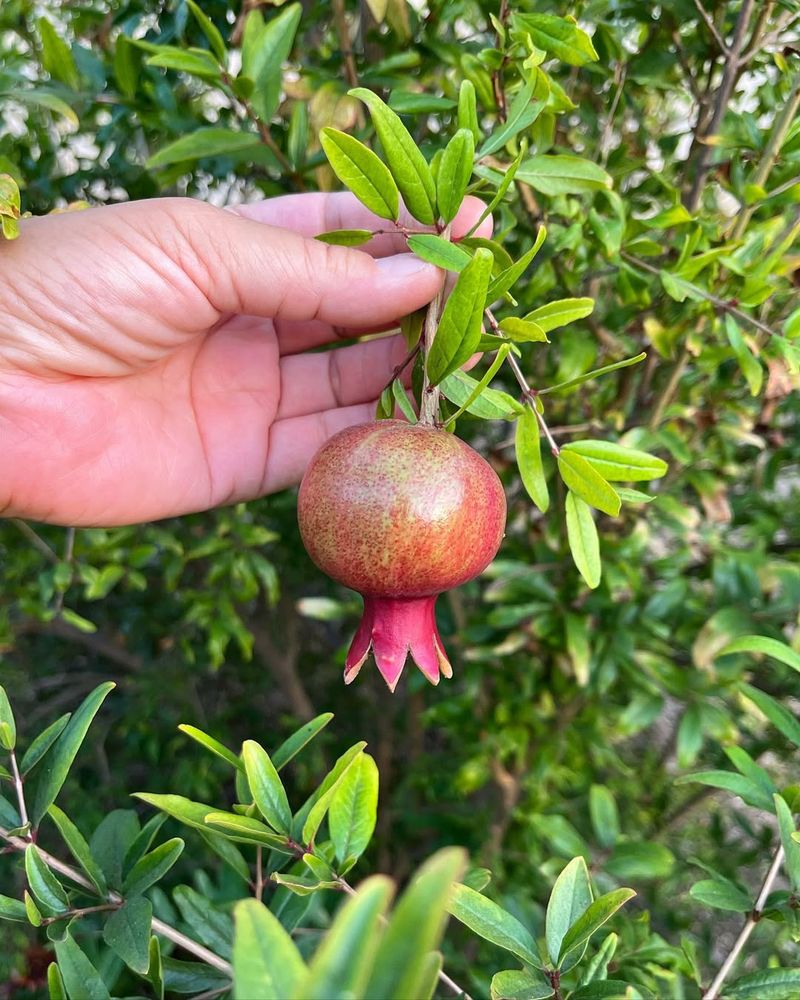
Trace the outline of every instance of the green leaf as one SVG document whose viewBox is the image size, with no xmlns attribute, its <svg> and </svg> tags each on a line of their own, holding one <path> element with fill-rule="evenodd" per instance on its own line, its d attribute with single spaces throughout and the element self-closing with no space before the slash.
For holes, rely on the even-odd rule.
<svg viewBox="0 0 800 1000">
<path fill-rule="evenodd" d="M 478 121 L 476 95 L 475 87 L 471 81 L 466 79 L 461 81 L 459 92 L 457 118 L 458 129 L 467 129 L 472 133 L 475 145 L 479 142 L 482 135 Z"/>
<path fill-rule="evenodd" d="M 68 995 L 75 1000 L 111 1000 L 109 992 L 100 974 L 74 940 L 69 935 L 54 944 L 59 969 Z"/>
<path fill-rule="evenodd" d="M 585 984 L 569 994 L 570 1000 L 632 1000 L 636 997 L 642 997 L 643 995 L 652 996 L 651 994 L 644 994 L 634 985 L 618 980 L 603 979 L 605 980 L 596 980 Z"/>
<path fill-rule="evenodd" d="M 492 977 L 490 992 L 491 1000 L 546 1000 L 554 995 L 554 989 L 549 979 L 540 972 L 529 970 L 510 970 L 497 973 Z"/>
<path fill-rule="evenodd" d="M 65 713 L 32 740 L 22 758 L 19 765 L 21 776 L 27 775 L 45 755 L 64 729 L 71 717 L 71 713 Z"/>
<path fill-rule="evenodd" d="M 559 956 L 560 963 L 572 950 L 576 949 L 589 940 L 593 933 L 609 920 L 621 906 L 637 894 L 631 889 L 622 888 L 612 891 L 596 899 L 572 925 L 562 941 Z"/>
<path fill-rule="evenodd" d="M 725 317 L 725 328 L 729 342 L 735 354 L 742 372 L 747 382 L 752 396 L 757 396 L 761 391 L 763 380 L 764 370 L 756 355 L 747 344 L 739 327 L 729 312 Z"/>
<path fill-rule="evenodd" d="M 124 880 L 122 888 L 123 895 L 130 896 L 143 893 L 147 889 L 162 878 L 173 866 L 177 861 L 184 849 L 184 841 L 179 838 L 173 838 L 160 845 L 140 859 L 133 867 Z"/>
<path fill-rule="evenodd" d="M 506 145 L 512 138 L 535 122 L 545 107 L 547 101 L 541 100 L 535 102 L 532 98 L 535 82 L 531 79 L 515 97 L 510 106 L 506 120 L 495 129 L 478 151 L 477 156 L 481 158 L 492 154 Z"/>
<path fill-rule="evenodd" d="M 584 457 L 563 448 L 556 459 L 562 480 L 569 489 L 591 506 L 612 516 L 618 515 L 621 507 L 620 498 L 599 472 Z"/>
<path fill-rule="evenodd" d="M 114 48 L 113 61 L 114 76 L 121 94 L 129 100 L 134 100 L 139 83 L 141 62 L 141 49 L 131 41 L 129 37 L 122 33 L 117 36 Z"/>
<path fill-rule="evenodd" d="M 392 881 L 382 876 L 373 876 L 362 884 L 357 891 L 339 910 L 333 923 L 313 957 L 305 981 L 301 983 L 295 995 L 306 1000 L 328 1000 L 333 997 L 361 997 L 370 979 L 381 938 L 380 921 L 388 908 L 393 892 Z M 420 995 L 415 991 L 410 997 Z"/>
<path fill-rule="evenodd" d="M 478 395 L 474 395 L 479 382 L 462 371 L 455 371 L 441 382 L 440 387 L 445 398 L 460 407 L 465 406 L 466 411 L 482 418 L 512 420 L 524 412 L 524 406 L 506 392 L 485 387 Z M 474 396 L 473 401 L 468 401 Z"/>
<path fill-rule="evenodd" d="M 515 437 L 515 454 L 523 485 L 537 508 L 544 514 L 548 510 L 550 501 L 547 483 L 544 472 L 540 441 L 539 422 L 531 407 L 526 406 L 518 418 Z"/>
<path fill-rule="evenodd" d="M 407 1000 L 420 995 L 420 987 L 429 975 L 428 954 L 437 948 L 442 936 L 447 919 L 447 907 L 454 882 L 465 868 L 466 858 L 462 849 L 450 848 L 436 853 L 421 867 L 395 907 L 378 950 L 373 973 L 364 995 L 365 1000 Z"/>
<path fill-rule="evenodd" d="M 149 56 L 145 61 L 148 66 L 183 72 L 210 81 L 220 80 L 221 73 L 220 68 L 212 56 L 207 52 L 199 49 L 192 51 L 168 45 L 160 45 L 155 48 L 153 55 Z"/>
<path fill-rule="evenodd" d="M 378 769 L 372 757 L 363 753 L 354 760 L 353 764 L 343 775 L 339 783 L 335 786 L 329 808 L 329 828 L 337 858 L 340 862 L 351 857 L 359 858 L 369 844 L 375 827 L 379 785 Z"/>
<path fill-rule="evenodd" d="M 606 870 L 615 877 L 622 880 L 665 878 L 672 872 L 675 860 L 671 851 L 663 845 L 657 843 L 641 842 L 617 844 L 605 865 Z"/>
<path fill-rule="evenodd" d="M 349 768 L 354 759 L 360 755 L 366 746 L 366 742 L 361 741 L 352 746 L 341 755 L 318 788 L 312 793 L 302 807 L 295 815 L 292 828 L 294 837 L 300 837 L 308 817 L 314 807 L 330 790 L 338 781 L 343 773 Z"/>
<path fill-rule="evenodd" d="M 147 978 L 155 994 L 157 1000 L 164 1000 L 164 989 L 163 966 L 159 940 L 156 936 L 151 936 L 149 944 L 149 963 L 147 973 Z"/>
<path fill-rule="evenodd" d="M 42 48 L 42 65 L 52 78 L 59 81 L 73 90 L 77 90 L 79 86 L 79 78 L 76 63 L 69 46 L 57 33 L 52 23 L 43 16 L 36 21 Z"/>
<path fill-rule="evenodd" d="M 510 350 L 510 345 L 504 342 L 501 342 L 495 358 L 492 363 L 465 401 L 454 414 L 450 417 L 449 424 L 453 424 L 465 412 L 487 387 L 498 371 L 504 362 Z"/>
<path fill-rule="evenodd" d="M 409 115 L 449 111 L 457 105 L 452 99 L 432 94 L 393 89 L 389 98 L 389 107 L 399 114 L 405 114 Z"/>
<path fill-rule="evenodd" d="M 70 852 L 97 890 L 99 895 L 104 896 L 107 892 L 106 880 L 99 866 L 92 856 L 89 845 L 76 826 L 59 807 L 54 804 L 49 807 L 48 812 Z"/>
<path fill-rule="evenodd" d="M 778 820 L 781 841 L 786 855 L 785 867 L 789 877 L 793 893 L 800 893 L 800 845 L 793 839 L 792 834 L 797 832 L 791 810 L 782 796 L 775 794 L 774 799 L 776 813 Z"/>
<path fill-rule="evenodd" d="M 221 912 L 208 902 L 208 898 L 188 886 L 182 885 L 176 888 L 172 896 L 179 909 L 182 919 L 191 930 L 193 935 L 216 954 L 226 959 L 232 956 L 234 929 L 231 915 Z"/>
<path fill-rule="evenodd" d="M 116 685 L 112 682 L 107 682 L 94 689 L 81 704 L 58 737 L 39 771 L 33 805 L 30 811 L 31 822 L 37 826 L 59 793 L 95 715 L 108 694 Z"/>
<path fill-rule="evenodd" d="M 13 751 L 16 743 L 16 726 L 14 717 L 8 697 L 4 688 L 0 684 L 0 747 L 8 751 Z"/>
<path fill-rule="evenodd" d="M 192 725 L 180 724 L 178 729 L 205 748 L 238 770 L 244 772 L 244 764 L 238 756 L 217 740 Z"/>
<path fill-rule="evenodd" d="M 598 57 L 590 38 L 572 19 L 568 19 L 549 14 L 538 13 L 534 14 L 513 14 L 513 25 L 529 34 L 534 45 L 569 65 L 582 66 L 590 62 L 597 61 Z"/>
<path fill-rule="evenodd" d="M 302 4 L 293 2 L 265 24 L 260 12 L 254 10 L 248 14 L 242 48 L 242 74 L 254 81 L 254 87 L 250 102 L 259 119 L 267 125 L 279 107 L 283 78 L 283 64 L 289 58 L 302 17 Z"/>
<path fill-rule="evenodd" d="M 538 968 L 542 968 L 534 939 L 530 933 L 516 918 L 487 897 L 463 884 L 454 886 L 448 906 L 449 912 L 471 930 L 485 940 L 509 952 L 527 964 Z"/>
<path fill-rule="evenodd" d="M 555 882 L 547 907 L 545 933 L 548 952 L 553 963 L 557 965 L 559 959 L 562 943 L 569 930 L 588 909 L 593 899 L 587 866 L 583 857 L 576 857 L 567 864 Z"/>
<path fill-rule="evenodd" d="M 439 168 L 436 184 L 439 214 L 445 223 L 451 222 L 457 214 L 464 198 L 472 173 L 475 150 L 475 141 L 471 130 L 467 128 L 460 128 L 445 147 Z"/>
<path fill-rule="evenodd" d="M 711 770 L 683 776 L 676 779 L 676 784 L 698 783 L 728 791 L 740 797 L 746 803 L 756 808 L 772 812 L 773 804 L 771 795 L 758 784 L 742 775 L 720 770 Z"/>
<path fill-rule="evenodd" d="M 265 750 L 256 741 L 248 740 L 243 744 L 242 755 L 249 785 L 257 807 L 268 824 L 280 833 L 288 834 L 292 823 L 292 815 L 285 790 L 277 771 Z"/>
<path fill-rule="evenodd" d="M 50 1000 L 69 1000 L 64 982 L 56 962 L 51 962 L 47 970 L 48 994 Z"/>
<path fill-rule="evenodd" d="M 222 972 L 210 967 L 206 963 L 183 961 L 164 956 L 162 960 L 163 980 L 167 993 L 172 992 L 196 995 L 205 992 L 215 994 L 227 993 L 230 988 L 230 973 Z"/>
<path fill-rule="evenodd" d="M 222 65 L 225 65 L 227 54 L 226 47 L 221 34 L 215 25 L 194 0 L 186 0 L 186 3 L 209 42 L 211 50 Z"/>
<path fill-rule="evenodd" d="M 515 317 L 509 317 L 500 321 L 499 326 L 503 333 L 511 340 L 518 343 L 531 342 L 549 343 L 546 333 L 537 323 L 528 320 Z"/>
<path fill-rule="evenodd" d="M 749 912 L 753 907 L 753 903 L 749 896 L 727 879 L 710 879 L 697 882 L 690 889 L 690 896 L 698 902 L 704 905 L 723 910 L 744 913 Z"/>
<path fill-rule="evenodd" d="M 41 913 L 28 890 L 24 890 L 23 897 L 26 914 L 28 922 L 34 927 L 40 927 L 43 921 L 43 917 Z"/>
<path fill-rule="evenodd" d="M 335 881 L 320 881 L 316 876 L 312 878 L 302 876 L 286 875 L 279 872 L 273 872 L 270 879 L 299 896 L 307 896 L 324 889 L 340 888 L 339 883 Z"/>
<path fill-rule="evenodd" d="M 435 184 L 428 164 L 400 119 L 375 93 L 360 87 L 349 91 L 350 95 L 361 100 L 368 108 L 388 166 L 400 192 L 406 207 L 413 217 L 424 224 L 431 225 L 435 222 L 436 197 Z"/>
<path fill-rule="evenodd" d="M 433 1000 L 439 983 L 439 978 L 443 965 L 443 957 L 441 951 L 432 951 L 427 954 L 425 958 L 423 973 L 420 980 L 419 990 L 418 994 L 419 1000 Z"/>
<path fill-rule="evenodd" d="M 166 814 L 155 814 L 141 828 L 125 851 L 120 870 L 120 875 L 125 874 L 138 862 L 151 847 L 154 839 L 167 819 Z M 117 851 L 117 856 L 121 853 Z"/>
<path fill-rule="evenodd" d="M 121 887 L 126 857 L 136 843 L 141 831 L 141 826 L 134 810 L 113 810 L 104 817 L 93 832 L 89 841 L 89 847 L 93 858 L 101 869 L 108 884 L 117 890 Z"/>
<path fill-rule="evenodd" d="M 800 747 L 800 723 L 787 708 L 765 693 L 745 683 L 741 687 L 742 694 L 754 704 L 766 717 L 775 728 L 798 747 Z"/>
<path fill-rule="evenodd" d="M 430 351 L 426 359 L 428 374 L 431 384 L 435 385 L 466 362 L 474 353 L 481 335 L 484 305 L 492 267 L 493 257 L 487 250 L 478 249 L 473 258 L 460 274 L 446 304 Z"/>
<path fill-rule="evenodd" d="M 358 765 L 361 754 L 357 754 L 352 757 L 346 765 L 340 771 L 334 780 L 328 784 L 324 791 L 317 799 L 305 819 L 302 829 L 302 843 L 309 845 L 313 844 L 319 828 L 329 808 L 338 789 L 350 771 Z"/>
<path fill-rule="evenodd" d="M 397 220 L 399 211 L 399 194 L 397 186 L 389 170 L 373 151 L 352 136 L 328 126 L 320 131 L 320 141 L 330 164 L 337 176 L 370 211 L 384 219 Z"/>
<path fill-rule="evenodd" d="M 439 236 L 431 234 L 417 234 L 409 237 L 407 241 L 409 249 L 421 258 L 441 268 L 455 272 L 462 272 L 472 259 L 468 253 L 455 244 Z"/>
<path fill-rule="evenodd" d="M 217 127 L 207 127 L 198 129 L 170 143 L 148 158 L 145 165 L 150 170 L 175 163 L 228 154 L 236 154 L 259 147 L 260 141 L 255 133 L 239 132 Z"/>
<path fill-rule="evenodd" d="M 403 415 L 409 423 L 417 423 L 417 416 L 407 394 L 406 390 L 399 379 L 396 378 L 391 381 L 391 391 L 394 399 L 398 407 Z"/>
<path fill-rule="evenodd" d="M 738 979 L 733 983 L 725 986 L 725 1000 L 789 1000 L 800 995 L 800 969 L 792 969 L 775 967 L 752 972 Z"/>
<path fill-rule="evenodd" d="M 286 838 L 278 835 L 266 825 L 255 818 L 222 811 L 211 811 L 205 817 L 205 824 L 213 830 L 221 833 L 232 840 L 239 842 L 259 845 L 288 854 L 293 854 Z"/>
<path fill-rule="evenodd" d="M 468 232 L 466 239 L 471 237 L 485 219 L 489 217 L 492 213 L 503 200 L 511 184 L 522 161 L 525 150 L 520 150 L 520 152 L 513 162 L 509 165 L 501 176 L 494 196 Z M 481 173 L 480 168 L 475 171 Z"/>
<path fill-rule="evenodd" d="M 572 388 L 585 382 L 596 378 L 608 373 L 637 364 L 644 360 L 647 356 L 644 351 L 637 356 L 596 369 L 562 383 L 547 387 L 539 390 L 539 394 L 543 395 Z"/>
<path fill-rule="evenodd" d="M 591 193 L 612 188 L 612 179 L 605 170 L 592 161 L 578 156 L 562 154 L 542 154 L 530 157 L 524 160 L 516 172 L 516 180 L 526 183 L 542 194 L 552 197 L 565 194 Z"/>
<path fill-rule="evenodd" d="M 590 298 L 568 298 L 551 302 L 539 307 L 526 315 L 525 320 L 534 322 L 546 333 L 588 316 L 594 311 L 594 300 Z"/>
<path fill-rule="evenodd" d="M 23 902 L 4 895 L 0 894 L 0 919 L 27 923 L 27 915 L 26 908 Z"/>
<path fill-rule="evenodd" d="M 799 672 L 800 672 L 800 654 L 794 650 L 787 644 L 768 637 L 755 635 L 746 635 L 738 638 L 727 644 L 717 655 L 720 656 L 735 653 L 745 653 L 762 654 L 773 658 Z"/>
<path fill-rule="evenodd" d="M 606 481 L 647 481 L 660 478 L 667 472 L 668 466 L 663 460 L 642 451 L 624 447 L 615 443 L 601 440 L 587 440 L 567 444 L 562 448 L 562 452 L 571 452 L 579 455 L 588 460 L 593 467 Z"/>
<path fill-rule="evenodd" d="M 491 283 L 486 294 L 486 303 L 490 304 L 504 295 L 519 279 L 525 272 L 546 239 L 546 227 L 540 226 L 533 244 L 520 259 L 498 275 Z"/>
<path fill-rule="evenodd" d="M 655 496 L 647 494 L 637 490 L 618 486 L 614 486 L 615 491 L 623 502 L 634 503 L 649 503 L 655 500 Z"/>
<path fill-rule="evenodd" d="M 340 230 L 334 230 L 315 236 L 315 240 L 332 245 L 352 247 L 360 246 L 372 240 L 373 234 L 371 230 L 363 229 L 342 229 Z"/>
<path fill-rule="evenodd" d="M 145 976 L 150 965 L 149 945 L 152 916 L 152 904 L 141 896 L 124 901 L 122 906 L 109 917 L 103 928 L 103 941 L 135 972 Z"/>
<path fill-rule="evenodd" d="M 304 725 L 284 741 L 271 756 L 275 769 L 279 771 L 287 764 L 310 742 L 324 729 L 333 718 L 333 713 L 327 712 L 319 715 Z"/>
<path fill-rule="evenodd" d="M 28 884 L 33 895 L 39 904 L 48 914 L 59 914 L 65 912 L 69 907 L 69 901 L 66 893 L 47 865 L 38 848 L 31 843 L 25 850 L 25 868 Z"/>
<path fill-rule="evenodd" d="M 594 784 L 590 787 L 589 800 L 589 812 L 596 839 L 601 846 L 605 848 L 613 847 L 619 837 L 620 831 L 619 815 L 617 806 L 614 796 L 608 788 L 604 786 Z"/>
<path fill-rule="evenodd" d="M 296 946 L 277 918 L 259 900 L 247 899 L 236 904 L 234 911 L 235 933 L 233 953 L 234 993 L 235 1000 L 251 1000 L 255 997 L 265 1000 L 281 1000 L 293 996 L 306 971 L 306 966 Z"/>
<path fill-rule="evenodd" d="M 568 541 L 571 553 L 576 566 L 587 585 L 593 590 L 599 585 L 602 571 L 599 550 L 599 539 L 597 529 L 590 508 L 581 498 L 571 491 L 568 491 L 566 502 L 566 517 Z"/>
</svg>

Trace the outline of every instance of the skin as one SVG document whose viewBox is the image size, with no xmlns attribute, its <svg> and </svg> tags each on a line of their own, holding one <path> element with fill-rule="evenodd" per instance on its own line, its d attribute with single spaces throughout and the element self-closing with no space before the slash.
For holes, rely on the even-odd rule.
<svg viewBox="0 0 800 1000">
<path fill-rule="evenodd" d="M 312 455 L 334 432 L 371 419 L 377 396 L 406 351 L 399 335 L 319 351 L 321 347 L 394 326 L 397 318 L 431 301 L 441 285 L 442 272 L 407 253 L 400 236 L 379 236 L 364 250 L 325 246 L 312 236 L 336 228 L 389 228 L 347 194 L 310 194 L 283 197 L 229 211 L 187 199 L 158 199 L 27 220 L 17 241 L 0 244 L 0 514 L 68 525 L 117 525 L 153 520 L 253 498 L 297 483 Z M 469 229 L 484 206 L 469 198 L 452 227 L 456 238 Z"/>
</svg>

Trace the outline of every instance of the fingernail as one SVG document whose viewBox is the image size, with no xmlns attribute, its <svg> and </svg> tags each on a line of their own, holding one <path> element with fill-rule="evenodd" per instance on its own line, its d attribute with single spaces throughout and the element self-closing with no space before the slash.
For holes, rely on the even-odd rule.
<svg viewBox="0 0 800 1000">
<path fill-rule="evenodd" d="M 389 257 L 379 258 L 377 262 L 378 267 L 389 277 L 395 279 L 404 279 L 421 273 L 434 271 L 435 267 L 412 254 L 400 254 Z"/>
</svg>

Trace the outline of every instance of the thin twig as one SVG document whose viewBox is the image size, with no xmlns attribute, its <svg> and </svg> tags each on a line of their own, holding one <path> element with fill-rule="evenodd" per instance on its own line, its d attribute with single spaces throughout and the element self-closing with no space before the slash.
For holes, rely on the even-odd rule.
<svg viewBox="0 0 800 1000">
<path fill-rule="evenodd" d="M 254 889 L 254 894 L 256 899 L 261 900 L 263 895 L 264 886 L 263 869 L 263 849 L 261 845 L 257 845 L 256 854 L 256 875 Z"/>
<path fill-rule="evenodd" d="M 660 424 L 664 413 L 676 392 L 690 357 L 688 349 L 684 347 L 671 372 L 670 377 L 654 403 L 648 423 L 648 429 L 652 431 L 656 430 Z"/>
<path fill-rule="evenodd" d="M 726 42 L 718 30 L 712 18 L 702 5 L 701 0 L 694 0 L 695 6 L 700 14 L 708 29 L 714 38 L 722 54 L 728 54 L 728 47 Z"/>
<path fill-rule="evenodd" d="M 233 971 L 232 965 L 189 937 L 155 917 L 152 920 L 152 930 L 207 964 L 232 977 Z M 97 895 L 97 890 L 90 881 L 74 868 L 39 847 L 39 853 L 47 865 L 93 895 Z M 24 852 L 29 845 L 23 838 L 10 835 L 8 831 L 0 826 L 0 838 L 4 839 L 13 849 Z M 123 897 L 114 891 L 108 893 L 107 902 L 118 904 L 123 903 Z"/>
<path fill-rule="evenodd" d="M 340 51 L 344 59 L 345 76 L 350 87 L 359 87 L 359 82 L 345 12 L 344 0 L 332 0 L 331 6 L 339 42 Z"/>
<path fill-rule="evenodd" d="M 703 995 L 703 1000 L 714 1000 L 718 997 L 723 983 L 763 914 L 767 899 L 784 860 L 784 850 L 782 844 L 778 849 L 763 882 L 753 909 L 749 914 L 732 948 L 707 991 Z"/>
<path fill-rule="evenodd" d="M 702 140 L 701 149 L 695 169 L 695 175 L 686 204 L 690 212 L 695 212 L 699 206 L 708 173 L 710 169 L 714 146 L 711 140 L 718 134 L 724 117 L 737 79 L 744 65 L 741 53 L 755 0 L 743 0 L 731 45 L 725 50 L 725 66 L 722 79 L 715 99 L 713 114 Z"/>
<path fill-rule="evenodd" d="M 19 771 L 15 752 L 11 749 L 10 756 L 11 766 L 15 790 L 19 808 L 21 823 L 23 827 L 30 825 L 26 805 L 22 778 Z"/>
<path fill-rule="evenodd" d="M 67 919 L 80 918 L 91 914 L 119 909 L 121 904 L 117 902 L 110 902 L 103 904 L 82 908 L 72 909 L 54 916 L 46 918 L 42 920 L 42 926 L 46 926 L 63 919 Z"/>
<path fill-rule="evenodd" d="M 560 450 L 552 435 L 543 415 L 539 410 L 536 404 L 537 391 L 530 386 L 513 353 L 509 353 L 506 359 L 521 389 L 525 404 L 531 408 L 550 447 L 552 453 L 556 458 L 559 454 Z M 490 308 L 486 308 L 484 313 L 494 334 L 501 335 L 500 327 Z"/>
<path fill-rule="evenodd" d="M 54 563 L 60 563 L 58 555 L 38 534 L 27 522 L 22 519 L 16 518 L 11 518 L 11 523 L 33 544 L 35 548 L 49 560 Z"/>
<path fill-rule="evenodd" d="M 734 300 L 725 300 L 698 286 L 693 286 L 699 295 L 722 313 L 728 313 L 743 322 L 751 325 L 762 332 L 770 336 L 779 336 L 775 330 L 757 318 L 739 309 Z M 660 276 L 660 269 L 622 250 L 621 256 L 633 265 L 654 275 Z"/>
<path fill-rule="evenodd" d="M 66 528 L 65 548 L 63 562 L 71 566 L 73 561 L 73 555 L 76 530 L 73 526 Z M 54 609 L 57 616 L 62 613 L 66 590 L 60 589 L 56 596 L 54 604 Z"/>
<path fill-rule="evenodd" d="M 439 416 L 440 390 L 438 386 L 432 386 L 429 379 L 427 359 L 434 340 L 441 316 L 444 299 L 445 285 L 443 281 L 438 293 L 432 302 L 427 306 L 422 336 L 423 347 L 425 354 L 425 362 L 423 370 L 423 384 L 421 396 L 419 422 L 424 425 L 436 426 Z M 441 233 L 441 237 L 446 240 L 450 239 L 451 228 L 449 224 Z"/>
</svg>

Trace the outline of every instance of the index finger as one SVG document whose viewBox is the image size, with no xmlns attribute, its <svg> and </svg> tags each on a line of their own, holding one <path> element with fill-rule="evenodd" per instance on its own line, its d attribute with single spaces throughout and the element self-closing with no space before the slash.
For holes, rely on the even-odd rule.
<svg viewBox="0 0 800 1000">
<path fill-rule="evenodd" d="M 312 237 L 331 230 L 350 229 L 389 230 L 366 243 L 362 248 L 376 258 L 401 253 L 407 248 L 403 233 L 394 230 L 393 223 L 372 213 L 349 192 L 316 192 L 281 196 L 257 202 L 229 207 L 229 211 L 251 220 L 290 230 L 303 235 Z M 468 196 L 452 224 L 452 238 L 457 240 L 467 233 L 483 212 L 485 205 L 476 197 Z M 402 204 L 398 222 L 409 228 L 435 232 L 434 227 L 424 226 L 413 219 Z M 488 218 L 482 222 L 475 235 L 490 238 L 492 231 L 492 220 Z"/>
</svg>

